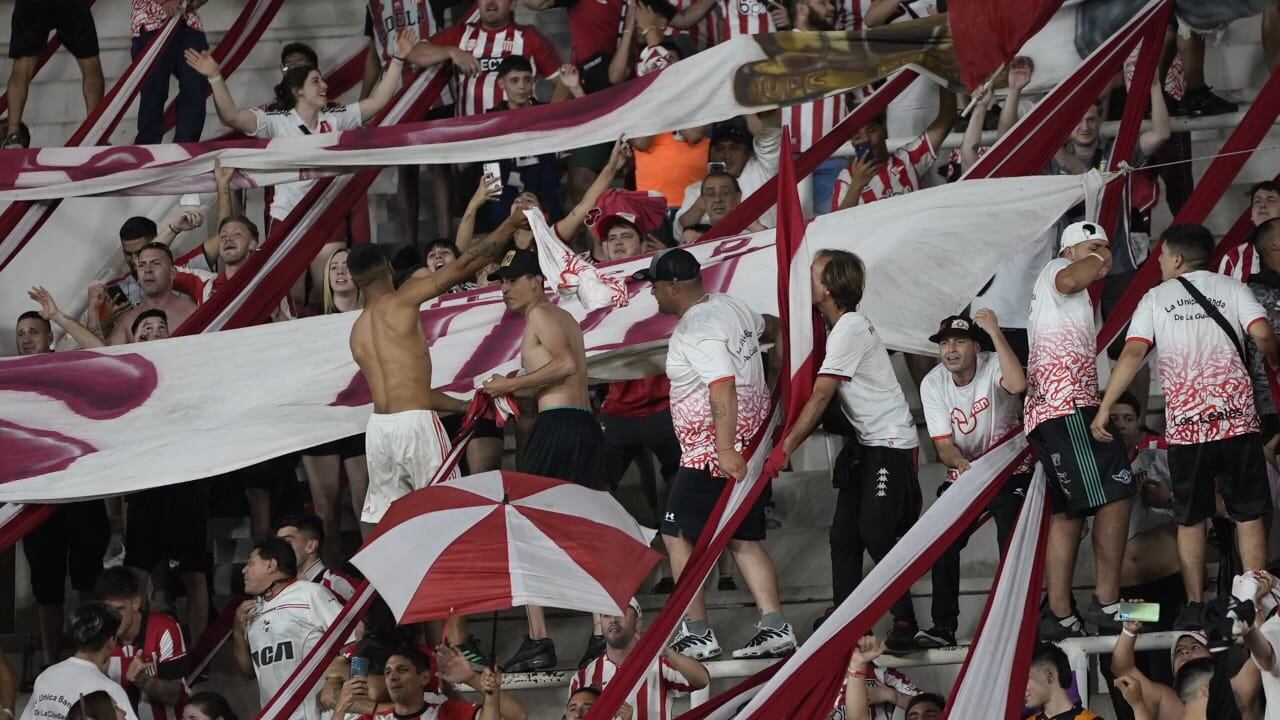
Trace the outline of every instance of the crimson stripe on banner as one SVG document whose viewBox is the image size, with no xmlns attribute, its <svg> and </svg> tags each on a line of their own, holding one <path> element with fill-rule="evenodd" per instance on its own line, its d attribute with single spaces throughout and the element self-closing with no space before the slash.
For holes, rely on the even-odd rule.
<svg viewBox="0 0 1280 720">
<path fill-rule="evenodd" d="M 10 503 L 4 508 L 5 514 L 4 519 L 0 523 L 0 551 L 7 550 L 49 518 L 55 511 L 58 506 L 51 504 L 28 504 L 18 505 Z"/>
<path fill-rule="evenodd" d="M 228 77 L 238 69 L 250 52 L 255 47 L 272 20 L 283 5 L 284 0 L 252 0 L 243 7 L 238 16 L 213 50 L 212 55 L 219 64 L 223 77 Z M 164 112 L 164 127 L 167 132 L 176 126 L 176 107 L 177 97 L 169 102 Z M 212 85 L 205 83 L 203 95 L 207 99 L 212 93 Z"/>
<path fill-rule="evenodd" d="M 911 84 L 918 75 L 914 70 L 904 69 L 894 75 L 834 128 L 795 160 L 795 173 L 797 180 L 808 177 L 818 166 L 849 140 L 857 129 L 886 109 L 889 103 Z M 746 198 L 708 231 L 699 242 L 739 235 L 777 202 L 778 182 L 776 175 Z"/>
<path fill-rule="evenodd" d="M 679 715 L 678 720 L 709 720 L 712 715 L 733 702 L 743 702 L 738 699 L 748 692 L 758 688 L 770 679 L 783 666 L 780 661 L 773 664 L 740 682 L 733 687 L 711 698 L 708 702 L 691 709 Z"/>
<path fill-rule="evenodd" d="M 37 64 L 32 76 L 31 80 L 34 81 L 36 75 L 40 72 L 62 44 L 62 39 L 59 33 L 55 31 L 50 35 L 45 48 L 39 55 L 37 59 Z M 0 94 L 0 113 L 6 112 L 9 107 L 8 89 L 6 88 L 4 92 Z M 91 10 L 96 0 L 88 0 L 87 5 Z"/>
<path fill-rule="evenodd" d="M 89 146 L 103 144 L 119 122 L 155 66 L 155 62 L 172 41 L 181 15 L 175 15 L 134 60 L 95 109 L 80 125 L 68 141 L 67 146 Z M 59 200 L 35 202 L 13 202 L 0 216 L 0 260 L 0 271 L 4 270 L 47 220 L 60 204 Z"/>
</svg>

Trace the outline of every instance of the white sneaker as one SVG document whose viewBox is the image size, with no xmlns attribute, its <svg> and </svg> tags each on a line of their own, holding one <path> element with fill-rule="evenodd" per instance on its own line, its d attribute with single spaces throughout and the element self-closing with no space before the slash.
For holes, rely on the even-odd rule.
<svg viewBox="0 0 1280 720">
<path fill-rule="evenodd" d="M 782 628 L 778 629 L 763 627 L 757 624 L 757 633 L 747 644 L 732 653 L 733 658 L 738 659 L 771 658 L 781 657 L 795 650 L 797 646 L 797 639 L 790 624 L 786 623 Z"/>
<path fill-rule="evenodd" d="M 682 622 L 679 630 L 671 646 L 673 650 L 686 656 L 701 661 L 714 659 L 722 655 L 722 649 L 712 629 L 708 628 L 706 633 L 698 635 L 689 632 L 686 624 Z"/>
</svg>

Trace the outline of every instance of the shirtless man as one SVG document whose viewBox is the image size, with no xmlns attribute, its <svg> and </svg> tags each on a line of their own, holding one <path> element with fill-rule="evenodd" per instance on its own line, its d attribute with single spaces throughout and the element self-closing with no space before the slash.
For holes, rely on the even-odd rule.
<svg viewBox="0 0 1280 720">
<path fill-rule="evenodd" d="M 133 342 L 132 329 L 134 322 L 143 312 L 153 309 L 159 309 L 165 313 L 168 329 L 177 330 L 196 309 L 196 304 L 189 296 L 176 292 L 173 288 L 175 269 L 171 250 L 165 245 L 153 242 L 143 247 L 138 253 L 136 264 L 137 279 L 144 296 L 141 303 L 118 318 L 111 334 L 107 339 L 107 345 L 119 345 Z"/>
<path fill-rule="evenodd" d="M 501 281 L 503 299 L 508 308 L 526 319 L 521 348 L 522 373 L 513 379 L 494 374 L 483 383 L 483 390 L 496 398 L 518 392 L 531 392 L 537 400 L 538 416 L 520 463 L 521 471 L 567 480 L 589 488 L 608 491 L 609 486 L 601 470 L 603 431 L 590 410 L 584 342 L 581 328 L 571 314 L 549 302 L 536 251 L 515 249 L 507 252 L 489 279 Z M 544 615 L 540 607 L 528 606 L 529 634 L 513 658 L 503 665 L 507 672 L 526 672 L 550 669 L 557 665 L 553 641 L 547 635 Z M 594 635 L 590 645 L 599 645 L 594 656 L 603 650 L 603 638 L 596 644 Z"/>
<path fill-rule="evenodd" d="M 399 289 L 394 288 L 392 268 L 381 248 L 373 244 L 354 247 L 348 257 L 348 268 L 366 303 L 349 336 L 351 352 L 369 384 L 374 406 L 366 432 L 366 451 L 370 483 L 360 521 L 372 525 L 379 522 L 392 501 L 424 486 L 431 479 L 451 446 L 438 417 L 437 412 L 464 412 L 468 403 L 432 389 L 430 353 L 419 315 L 421 305 L 471 277 L 494 259 L 509 242 L 521 218 L 512 218 L 436 273 L 406 281 Z"/>
</svg>

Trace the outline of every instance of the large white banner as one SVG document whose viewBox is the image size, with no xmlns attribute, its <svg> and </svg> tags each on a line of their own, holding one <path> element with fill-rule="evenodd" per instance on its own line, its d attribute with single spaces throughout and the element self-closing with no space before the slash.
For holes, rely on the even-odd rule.
<svg viewBox="0 0 1280 720">
<path fill-rule="evenodd" d="M 350 313 L 92 351 L 67 352 L 0 360 L 0 501 L 45 502 L 104 496 L 209 476 L 362 431 L 369 412 L 367 388 L 350 357 L 348 335 L 356 314 Z M 927 340 L 940 319 L 965 307 L 1002 261 L 1030 242 L 1082 198 L 1085 182 L 1098 182 L 1094 175 L 968 181 L 889 199 L 818 218 L 808 227 L 807 240 L 813 250 L 840 248 L 858 253 L 867 265 L 868 283 L 862 306 L 889 348 L 934 353 Z M 506 310 L 495 287 L 439 298 L 422 311 L 423 326 L 432 343 L 433 383 L 447 392 L 469 397 L 479 377 L 516 370 L 523 322 Z M 648 264 L 648 256 L 600 266 L 606 274 L 627 278 L 631 301 L 626 307 L 587 311 L 575 300 L 560 300 L 582 325 L 592 376 L 606 381 L 661 373 L 664 345 L 676 319 L 659 314 L 646 284 L 629 280 L 630 274 Z M 689 246 L 703 264 L 708 290 L 735 294 L 763 313 L 776 313 L 773 231 Z"/>
</svg>

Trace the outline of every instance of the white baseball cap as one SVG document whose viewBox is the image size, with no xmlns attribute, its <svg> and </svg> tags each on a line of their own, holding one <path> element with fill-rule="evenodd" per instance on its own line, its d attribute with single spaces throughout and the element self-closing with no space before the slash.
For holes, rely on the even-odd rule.
<svg viewBox="0 0 1280 720">
<path fill-rule="evenodd" d="M 1104 243 L 1110 243 L 1107 235 L 1101 226 L 1093 222 L 1083 221 L 1074 223 L 1065 228 L 1061 235 L 1060 246 L 1062 251 L 1079 244 L 1094 241 L 1100 241 Z"/>
</svg>

